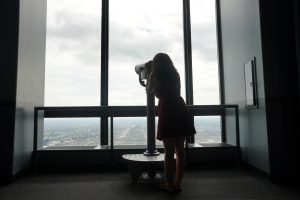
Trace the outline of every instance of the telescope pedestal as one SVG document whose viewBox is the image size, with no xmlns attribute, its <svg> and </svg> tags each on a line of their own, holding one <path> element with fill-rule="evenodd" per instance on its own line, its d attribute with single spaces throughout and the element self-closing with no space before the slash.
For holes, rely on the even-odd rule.
<svg viewBox="0 0 300 200">
<path fill-rule="evenodd" d="M 127 161 L 129 174 L 133 183 L 138 183 L 136 182 L 140 179 L 148 180 L 146 179 L 161 179 L 164 163 L 164 154 L 161 153 L 155 156 L 153 155 L 151 156 L 147 156 L 143 154 L 126 154 L 122 155 L 122 158 Z"/>
<path fill-rule="evenodd" d="M 160 154 L 160 152 L 156 150 L 155 150 L 152 152 L 151 152 L 148 150 L 146 150 L 143 154 L 143 155 L 148 156 L 156 156 Z"/>
<path fill-rule="evenodd" d="M 147 147 L 146 151 L 142 154 L 126 154 L 122 155 L 122 158 L 127 161 L 128 165 L 128 170 L 131 177 L 133 183 L 136 183 L 142 174 L 146 172 L 146 175 L 142 177 L 145 179 L 153 179 L 158 177 L 157 172 L 163 171 L 164 155 L 159 153 L 156 149 L 155 138 L 155 100 L 154 93 L 147 93 Z M 143 66 L 134 68 L 139 75 L 139 83 L 144 87 L 148 87 L 142 80 L 147 78 L 147 70 L 146 66 L 142 65 Z M 143 68 L 145 70 L 139 70 Z"/>
</svg>

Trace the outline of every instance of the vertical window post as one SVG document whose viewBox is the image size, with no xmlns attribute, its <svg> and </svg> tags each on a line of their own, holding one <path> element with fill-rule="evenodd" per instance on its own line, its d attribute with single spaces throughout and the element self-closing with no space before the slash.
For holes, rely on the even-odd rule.
<svg viewBox="0 0 300 200">
<path fill-rule="evenodd" d="M 193 105 L 193 88 L 192 69 L 192 58 L 191 39 L 191 34 L 190 15 L 190 1 L 188 0 L 183 0 L 183 17 L 184 45 L 185 65 L 185 72 L 186 92 L 186 103 L 189 105 Z"/>
<path fill-rule="evenodd" d="M 183 0 L 183 21 L 184 41 L 184 46 L 185 66 L 185 73 L 186 93 L 186 103 L 189 105 L 193 105 L 193 88 L 192 69 L 192 58 L 191 39 L 191 33 L 190 14 L 190 1 L 188 0 Z M 194 136 L 192 136 L 187 139 L 187 142 L 192 143 L 194 143 Z"/>
<path fill-rule="evenodd" d="M 221 105 L 223 105 L 225 102 L 224 87 L 224 81 L 223 62 L 222 42 L 221 17 L 220 2 L 220 1 L 221 0 L 216 0 L 216 4 L 215 2 L 216 8 L 216 18 L 217 42 L 218 56 L 219 76 L 219 83 L 220 101 Z M 226 125 L 225 121 L 226 117 L 225 118 L 226 112 L 226 108 L 224 107 L 222 108 L 224 109 L 221 116 L 221 140 L 222 142 L 226 142 L 226 129 L 225 125 Z"/>
<path fill-rule="evenodd" d="M 109 30 L 108 28 L 109 14 L 109 1 L 107 0 L 102 0 L 102 9 L 101 38 L 101 76 L 101 90 L 100 92 L 101 96 L 101 100 L 100 105 L 103 106 L 108 106 L 108 44 L 109 38 L 108 34 Z M 100 126 L 101 134 L 101 145 L 108 145 L 108 117 L 106 116 L 101 118 L 101 128 Z"/>
</svg>

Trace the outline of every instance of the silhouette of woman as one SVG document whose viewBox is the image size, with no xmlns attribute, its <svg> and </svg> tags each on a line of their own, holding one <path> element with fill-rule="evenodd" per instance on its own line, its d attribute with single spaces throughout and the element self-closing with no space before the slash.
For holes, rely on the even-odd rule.
<svg viewBox="0 0 300 200">
<path fill-rule="evenodd" d="M 149 76 L 147 83 L 147 93 L 154 93 L 159 100 L 158 105 L 158 116 L 159 118 L 156 138 L 163 141 L 165 156 L 164 161 L 165 171 L 167 182 L 160 184 L 161 188 L 171 192 L 176 191 L 181 191 L 181 183 L 184 171 L 184 141 L 186 136 L 190 136 L 196 133 L 194 126 L 193 120 L 185 103 L 180 94 L 180 77 L 169 56 L 164 53 L 159 53 L 155 55 L 151 64 L 152 71 Z M 173 176 L 174 162 L 174 153 L 176 153 L 176 170 L 175 177 Z"/>
</svg>

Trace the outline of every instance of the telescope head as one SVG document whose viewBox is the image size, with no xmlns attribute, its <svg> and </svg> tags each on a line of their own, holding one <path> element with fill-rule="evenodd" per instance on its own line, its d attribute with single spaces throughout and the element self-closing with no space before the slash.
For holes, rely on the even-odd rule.
<svg viewBox="0 0 300 200">
<path fill-rule="evenodd" d="M 152 61 L 147 62 L 142 64 L 139 64 L 135 66 L 135 71 L 139 76 L 139 81 L 142 86 L 146 87 L 146 85 L 144 81 L 147 81 L 148 77 L 152 70 Z"/>
<path fill-rule="evenodd" d="M 148 63 L 144 63 L 142 64 L 136 65 L 135 68 L 135 72 L 139 75 L 142 80 L 146 80 L 147 79 L 147 75 L 146 64 Z"/>
</svg>

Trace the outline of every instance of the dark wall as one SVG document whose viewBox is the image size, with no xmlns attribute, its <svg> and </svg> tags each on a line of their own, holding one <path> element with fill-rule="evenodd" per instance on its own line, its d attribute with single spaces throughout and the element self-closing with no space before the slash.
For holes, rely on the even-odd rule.
<svg viewBox="0 0 300 200">
<path fill-rule="evenodd" d="M 300 98 L 300 2 L 296 0 L 294 2 L 294 9 L 295 27 L 295 39 L 296 49 L 297 63 L 298 85 L 298 98 Z"/>
<path fill-rule="evenodd" d="M 32 151 L 33 151 L 33 137 L 34 139 L 33 130 L 33 112 L 35 106 L 44 106 L 45 61 L 46 13 L 46 0 L 21 0 L 20 3 L 19 39 L 17 81 L 15 121 L 14 150 L 14 156 L 13 175 L 24 169 L 28 168 L 30 164 Z"/>
<path fill-rule="evenodd" d="M 12 172 L 13 158 L 14 124 L 15 113 L 16 95 L 17 62 L 18 50 L 18 37 L 19 15 L 19 0 L 7 0 L 1 3 L 1 27 L 6 27 L 1 29 L 1 43 L 0 47 L 1 51 L 0 84 L 0 143 L 0 182 L 4 182 L 8 180 Z"/>
<path fill-rule="evenodd" d="M 221 16 L 223 48 L 225 103 L 237 103 L 240 107 L 240 115 L 241 143 L 243 160 L 247 163 L 270 174 L 273 180 L 295 182 L 299 179 L 299 164 L 298 146 L 300 131 L 298 118 L 300 113 L 299 106 L 300 101 L 299 96 L 300 86 L 299 31 L 299 1 L 295 0 L 279 1 L 270 1 L 258 0 L 254 1 L 240 0 L 221 0 Z M 245 108 L 245 97 L 243 71 L 243 64 L 253 57 L 256 57 L 258 100 L 259 104 L 258 109 L 253 109 L 249 110 Z M 227 121 L 227 130 L 229 142 L 233 139 L 230 135 L 233 128 Z"/>
<path fill-rule="evenodd" d="M 271 176 L 275 180 L 289 179 L 300 173 L 297 162 L 299 160 L 299 155 L 297 155 L 300 129 L 299 128 L 299 69 L 297 69 L 297 50 L 299 43 L 299 35 L 296 34 L 296 25 L 295 14 L 299 13 L 299 5 L 296 1 L 289 0 L 285 1 L 272 1 L 272 4 L 265 1 L 260 1 L 261 24 L 264 72 L 266 97 L 266 107 L 268 115 L 267 118 Z M 296 10 L 295 4 L 298 4 L 298 10 Z"/>
<path fill-rule="evenodd" d="M 0 87 L 1 91 L 0 96 L 0 116 L 1 118 L 0 131 L 1 136 L 0 141 L 0 182 L 7 182 L 16 174 L 29 167 L 33 146 L 33 107 L 43 105 L 44 101 L 44 62 L 45 53 L 46 9 L 46 0 L 23 0 L 19 2 L 18 0 L 11 0 L 1 4 L 1 25 L 6 28 L 1 29 L 1 48 Z"/>
<path fill-rule="evenodd" d="M 225 104 L 239 104 L 240 126 L 240 142 L 242 153 L 242 158 L 244 162 L 269 174 L 269 159 L 267 135 L 267 129 L 266 116 L 263 65 L 260 29 L 259 6 L 259 0 L 220 0 L 220 7 L 223 58 L 224 74 L 224 82 Z M 258 96 L 258 108 L 250 109 L 246 108 L 244 68 L 244 64 L 255 57 L 256 61 L 257 88 Z M 234 135 L 235 131 L 234 120 L 233 116 L 227 113 L 226 122 L 226 126 L 227 142 L 235 144 L 235 139 Z"/>
</svg>

